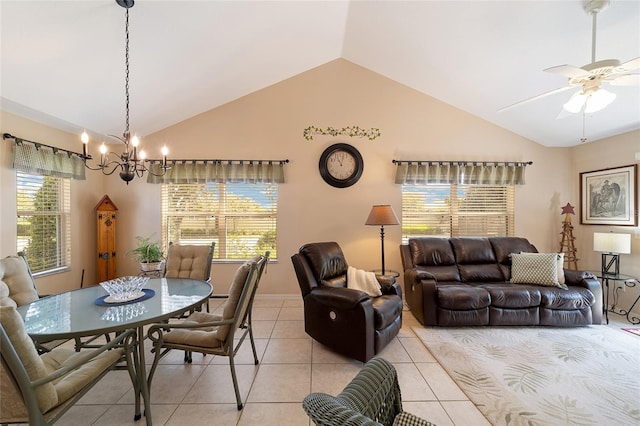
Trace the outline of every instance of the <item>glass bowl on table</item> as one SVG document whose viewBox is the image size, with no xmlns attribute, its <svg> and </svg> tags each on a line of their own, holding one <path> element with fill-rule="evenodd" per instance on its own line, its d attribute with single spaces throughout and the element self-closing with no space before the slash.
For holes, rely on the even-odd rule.
<svg viewBox="0 0 640 426">
<path fill-rule="evenodd" d="M 139 276 L 125 276 L 102 282 L 99 285 L 109 294 L 104 300 L 105 303 L 121 303 L 136 300 L 144 296 L 145 294 L 142 290 L 148 281 L 149 277 Z"/>
</svg>

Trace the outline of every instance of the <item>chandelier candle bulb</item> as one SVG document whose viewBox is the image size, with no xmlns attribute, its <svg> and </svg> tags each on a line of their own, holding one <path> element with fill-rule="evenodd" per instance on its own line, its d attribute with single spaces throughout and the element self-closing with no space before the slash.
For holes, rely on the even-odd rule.
<svg viewBox="0 0 640 426">
<path fill-rule="evenodd" d="M 163 161 L 163 168 L 166 168 L 167 158 L 168 153 L 168 149 L 165 144 L 162 149 Z"/>
<path fill-rule="evenodd" d="M 105 143 L 103 142 L 100 147 L 100 151 L 101 155 L 100 160 L 100 165 L 99 165 L 102 169 L 105 165 L 105 156 L 107 152 L 107 149 Z"/>
</svg>

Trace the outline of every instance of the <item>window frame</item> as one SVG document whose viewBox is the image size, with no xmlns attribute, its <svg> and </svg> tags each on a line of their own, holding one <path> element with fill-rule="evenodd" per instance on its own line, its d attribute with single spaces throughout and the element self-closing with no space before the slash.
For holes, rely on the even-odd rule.
<svg viewBox="0 0 640 426">
<path fill-rule="evenodd" d="M 170 183 L 162 184 L 161 197 L 161 207 L 162 244 L 165 249 L 172 243 L 192 244 L 208 245 L 215 241 L 214 255 L 212 261 L 216 263 L 233 263 L 244 262 L 248 257 L 256 255 L 258 251 L 249 251 L 246 246 L 234 246 L 231 241 L 233 237 L 229 231 L 231 225 L 236 222 L 235 228 L 239 235 L 247 230 L 251 232 L 252 227 L 237 229 L 237 220 L 248 219 L 250 226 L 259 223 L 260 219 L 273 224 L 258 230 L 265 233 L 273 231 L 273 245 L 266 249 L 271 251 L 270 261 L 277 261 L 278 197 L 278 183 L 241 183 L 209 182 L 188 184 L 180 183 Z M 182 218 L 188 217 L 195 222 L 200 221 L 204 224 L 215 224 L 210 228 L 205 228 L 214 231 L 208 234 L 212 237 L 203 239 L 199 243 L 193 239 L 175 237 L 176 230 L 170 223 L 171 217 Z M 266 199 L 270 201 L 262 212 L 249 212 L 245 210 L 239 210 L 239 204 L 234 205 L 229 196 L 229 186 L 236 186 L 239 191 L 234 193 L 234 198 L 239 193 L 244 196 Z M 187 209 L 171 211 L 170 189 L 183 186 L 201 187 L 198 191 L 194 188 L 188 193 L 201 195 L 186 201 Z M 192 200 L 213 197 L 218 194 L 216 208 L 193 210 L 188 205 Z M 216 188 L 207 192 L 207 186 Z M 176 194 L 183 193 L 180 188 Z M 255 192 L 249 189 L 256 187 Z M 201 196 L 203 191 L 208 193 Z M 220 206 L 221 201 L 226 205 Z M 232 200 L 238 201 L 237 197 Z"/>
<path fill-rule="evenodd" d="M 402 243 L 407 244 L 409 238 L 424 236 L 451 237 L 474 236 L 478 237 L 501 236 L 515 236 L 515 185 L 480 185 L 458 184 L 425 184 L 423 185 L 402 185 L 402 221 Z M 478 202 L 472 205 L 476 209 L 461 210 L 460 206 L 465 197 L 460 197 L 461 191 L 465 196 L 472 188 L 484 191 L 480 195 L 488 198 L 494 193 L 504 192 L 501 206 L 502 210 L 477 210 L 488 206 Z M 473 235 L 464 233 L 461 229 L 461 222 L 474 216 L 483 219 L 485 230 L 499 222 L 486 220 L 492 216 L 502 217 L 504 222 L 504 233 L 498 232 L 474 232 Z M 441 203 L 440 206 L 446 208 L 409 211 L 408 193 L 413 193 L 424 199 L 429 198 L 431 202 L 425 205 Z M 441 222 L 445 228 L 446 232 L 427 233 L 428 226 L 436 223 L 436 220 L 427 220 L 436 216 L 445 217 Z M 424 223 L 425 232 L 416 233 L 415 223 Z M 467 228 L 480 229 L 484 225 L 468 225 Z M 441 196 L 436 195 L 438 191 L 442 192 L 447 191 L 447 195 Z"/>
<path fill-rule="evenodd" d="M 69 271 L 71 267 L 71 179 L 62 177 L 40 175 L 16 170 L 16 252 L 24 251 L 33 276 L 37 277 Z M 26 218 L 53 218 L 55 225 L 55 233 L 53 237 L 55 244 L 54 256 L 50 256 L 50 246 L 47 254 L 43 253 L 40 258 L 29 252 L 29 248 L 33 243 L 33 232 L 28 237 L 21 230 L 22 226 L 33 226 L 33 223 L 25 225 Z M 35 207 L 29 208 L 23 196 L 31 199 L 34 204 L 39 192 L 48 181 L 53 182 L 55 190 L 52 194 L 44 194 L 49 196 L 54 195 L 57 200 L 53 209 L 39 210 Z M 52 263 L 48 263 L 43 258 L 56 260 Z M 24 242 L 24 238 L 29 238 L 28 242 Z"/>
</svg>

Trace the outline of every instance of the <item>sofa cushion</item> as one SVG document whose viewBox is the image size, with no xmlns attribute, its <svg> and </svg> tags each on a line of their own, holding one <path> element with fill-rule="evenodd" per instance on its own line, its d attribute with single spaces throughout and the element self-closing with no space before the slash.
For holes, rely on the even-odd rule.
<svg viewBox="0 0 640 426">
<path fill-rule="evenodd" d="M 510 255 L 513 253 L 537 253 L 538 251 L 527 239 L 518 237 L 491 237 L 489 240 L 493 248 L 496 260 L 499 265 L 504 277 L 504 280 L 509 281 L 511 278 L 511 259 Z"/>
<path fill-rule="evenodd" d="M 541 296 L 541 306 L 548 309 L 557 310 L 578 310 L 590 307 L 595 303 L 595 295 L 589 290 L 582 287 L 572 286 L 568 292 L 556 287 L 550 287 L 540 288 Z"/>
<path fill-rule="evenodd" d="M 484 288 L 467 285 L 439 285 L 437 289 L 437 294 L 438 306 L 451 310 L 469 310 L 485 308 L 491 305 L 491 299 L 488 291 Z"/>
<path fill-rule="evenodd" d="M 409 245 L 412 258 L 412 262 L 414 266 L 431 274 L 439 281 L 461 281 L 458 269 L 453 251 L 448 239 L 444 238 L 428 237 L 409 239 Z"/>
<path fill-rule="evenodd" d="M 504 277 L 497 263 L 491 244 L 487 238 L 475 238 L 465 237 L 463 238 L 451 238 L 451 243 L 458 266 L 462 282 L 468 282 L 475 283 L 480 282 L 484 283 L 489 282 L 500 282 L 504 281 Z"/>
<path fill-rule="evenodd" d="M 534 284 L 546 286 L 553 286 L 560 287 L 566 290 L 566 285 L 559 283 L 557 269 L 558 257 L 558 253 L 512 253 L 511 282 L 517 284 Z"/>
<path fill-rule="evenodd" d="M 491 297 L 491 306 L 501 308 L 510 308 L 514 309 L 534 307 L 540 306 L 541 300 L 540 288 L 536 286 L 516 285 L 505 284 L 483 285 L 481 287 L 487 290 Z"/>
</svg>

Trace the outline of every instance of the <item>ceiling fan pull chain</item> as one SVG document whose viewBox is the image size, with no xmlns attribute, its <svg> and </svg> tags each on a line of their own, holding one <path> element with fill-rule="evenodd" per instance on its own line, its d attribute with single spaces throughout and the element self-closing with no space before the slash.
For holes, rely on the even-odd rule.
<svg viewBox="0 0 640 426">
<path fill-rule="evenodd" d="M 585 143 L 587 140 L 586 133 L 585 135 L 585 130 L 586 124 L 585 126 L 586 120 L 586 114 L 583 109 L 582 120 L 582 136 L 580 139 L 581 143 Z"/>
</svg>

